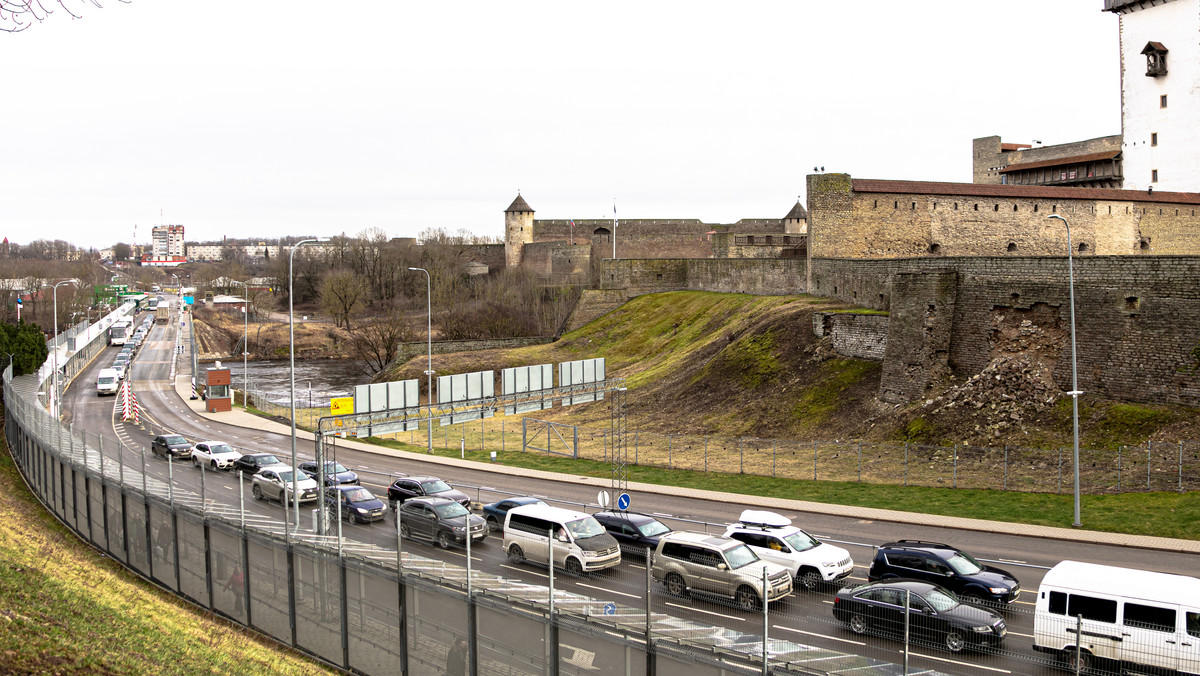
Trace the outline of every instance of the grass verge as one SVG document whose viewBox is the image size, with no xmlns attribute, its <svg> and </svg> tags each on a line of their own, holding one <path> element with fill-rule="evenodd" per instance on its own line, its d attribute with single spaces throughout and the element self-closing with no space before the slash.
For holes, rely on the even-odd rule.
<svg viewBox="0 0 1200 676">
<path fill-rule="evenodd" d="M 2 435 L 0 437 L 0 551 L 0 673 L 196 674 L 201 673 L 278 674 L 337 673 L 256 634 L 219 619 L 150 584 L 92 549 L 46 512 L 21 481 Z"/>
<path fill-rule="evenodd" d="M 745 474 L 728 474 L 630 465 L 629 480 L 644 483 L 715 490 L 730 493 L 887 509 L 891 510 L 1070 528 L 1073 517 L 1072 495 L 868 484 L 848 482 L 804 481 Z M 1081 496 L 1082 525 L 1089 530 L 1200 540 L 1200 496 L 1194 493 L 1155 492 Z M 496 463 L 516 467 L 604 478 L 613 475 L 610 463 L 515 451 L 499 451 Z M 426 447 L 383 438 L 370 438 L 363 441 L 422 454 Z M 489 451 L 465 451 L 468 460 L 489 462 Z M 434 448 L 434 455 L 457 458 L 461 449 Z"/>
</svg>

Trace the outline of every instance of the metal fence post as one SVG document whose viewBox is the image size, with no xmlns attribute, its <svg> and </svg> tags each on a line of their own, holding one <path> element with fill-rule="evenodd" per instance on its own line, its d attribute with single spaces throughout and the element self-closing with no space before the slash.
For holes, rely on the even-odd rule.
<svg viewBox="0 0 1200 676">
<path fill-rule="evenodd" d="M 1151 486 L 1151 457 L 1152 449 L 1151 444 L 1152 442 L 1148 440 L 1147 443 L 1147 474 L 1146 472 L 1147 480 L 1147 490 L 1150 490 Z"/>
<path fill-rule="evenodd" d="M 739 474 L 744 474 L 744 436 L 739 436 Z"/>
<path fill-rule="evenodd" d="M 667 435 L 668 447 L 668 469 L 672 469 L 672 444 L 671 435 L 669 434 Z"/>
<path fill-rule="evenodd" d="M 777 475 L 776 471 L 777 455 L 777 440 L 773 439 L 772 442 L 772 476 L 774 479 Z"/>
<path fill-rule="evenodd" d="M 862 443 L 859 439 L 857 452 L 858 460 L 858 483 L 862 483 Z"/>
<path fill-rule="evenodd" d="M 573 435 L 573 455 L 574 459 L 579 459 L 579 433 L 577 425 L 573 427 L 574 434 Z"/>
<path fill-rule="evenodd" d="M 812 442 L 813 450 L 813 480 L 817 482 L 817 443 L 815 440 Z"/>
<path fill-rule="evenodd" d="M 1062 455 L 1063 449 L 1060 447 L 1058 450 L 1058 483 L 1056 493 L 1061 494 L 1062 474 Z"/>
<path fill-rule="evenodd" d="M 1006 492 L 1007 488 L 1009 467 L 1009 449 L 1008 445 L 1004 445 L 1004 484 L 1003 488 Z"/>
<path fill-rule="evenodd" d="M 1121 492 L 1122 478 L 1122 459 L 1123 445 L 1118 445 L 1118 465 L 1117 469 L 1118 473 L 1118 477 L 1117 488 L 1118 492 Z"/>
<path fill-rule="evenodd" d="M 1178 466 L 1178 491 L 1183 493 L 1182 463 L 1183 465 L 1183 443 L 1181 439 L 1179 443 Z"/>
<path fill-rule="evenodd" d="M 707 472 L 708 470 L 708 453 L 707 434 L 704 437 L 704 471 Z"/>
<path fill-rule="evenodd" d="M 909 442 L 906 441 L 904 447 L 905 451 L 904 460 L 904 486 L 907 487 L 908 485 L 908 464 L 909 446 Z"/>
<path fill-rule="evenodd" d="M 768 575 L 768 569 L 764 565 L 762 573 L 762 608 L 763 612 L 762 641 L 762 672 L 763 676 L 769 676 L 768 638 L 769 622 L 768 595 L 769 586 Z"/>
<path fill-rule="evenodd" d="M 957 442 L 954 446 L 953 455 L 953 477 L 952 488 L 957 488 L 957 478 L 958 450 L 958 446 Z"/>
<path fill-rule="evenodd" d="M 1081 646 L 1082 642 L 1081 638 L 1082 634 L 1082 615 L 1078 614 L 1076 617 L 1077 621 L 1076 632 L 1075 659 L 1073 664 L 1075 676 L 1079 676 L 1082 664 L 1081 653 L 1082 649 Z"/>
<path fill-rule="evenodd" d="M 648 546 L 645 551 L 646 573 L 645 580 L 646 584 L 645 591 L 645 626 L 644 630 L 645 634 L 646 658 L 646 675 L 654 674 L 655 670 L 653 644 L 651 635 L 652 617 L 652 604 L 651 597 L 652 575 L 652 554 L 651 550 Z"/>
<path fill-rule="evenodd" d="M 905 613 L 903 639 L 903 676 L 907 676 L 909 669 L 910 645 L 910 624 L 911 602 L 911 590 L 905 589 L 905 596 L 904 611 Z"/>
</svg>

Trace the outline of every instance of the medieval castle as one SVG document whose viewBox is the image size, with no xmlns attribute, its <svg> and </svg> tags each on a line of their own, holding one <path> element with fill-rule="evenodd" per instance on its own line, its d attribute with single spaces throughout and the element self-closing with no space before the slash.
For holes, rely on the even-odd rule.
<svg viewBox="0 0 1200 676">
<path fill-rule="evenodd" d="M 1012 348 L 1012 335 L 1042 332 L 1059 355 L 1053 378 L 1065 391 L 1071 382 L 1069 344 L 1064 338 L 1068 312 L 1068 236 L 1074 265 L 1080 389 L 1119 399 L 1200 406 L 1200 191 L 1200 0 L 1104 0 L 1104 9 L 1120 16 L 1123 134 L 1058 146 L 1008 145 L 993 135 L 973 142 L 973 184 L 857 179 L 845 174 L 813 174 L 807 178 L 807 209 L 799 202 L 781 219 L 743 219 L 733 224 L 710 224 L 695 220 L 537 220 L 529 203 L 519 194 L 505 211 L 504 265 L 524 267 L 557 282 L 591 286 L 572 324 L 577 325 L 637 294 L 689 289 L 760 294 L 813 293 L 889 313 L 861 323 L 849 315 L 816 331 L 863 332 L 862 340 L 843 340 L 842 344 L 866 346 L 857 356 L 884 361 L 879 398 L 896 403 L 920 398 L 935 376 L 948 368 L 976 374 L 996 355 Z"/>
</svg>

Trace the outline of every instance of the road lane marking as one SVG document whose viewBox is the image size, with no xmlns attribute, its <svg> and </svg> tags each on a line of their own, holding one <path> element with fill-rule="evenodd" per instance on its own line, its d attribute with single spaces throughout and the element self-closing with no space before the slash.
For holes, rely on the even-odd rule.
<svg viewBox="0 0 1200 676">
<path fill-rule="evenodd" d="M 523 568 L 518 568 L 513 566 L 507 565 L 503 565 L 500 567 L 520 572 L 527 573 L 549 579 L 549 575 L 530 570 Z"/>
<path fill-rule="evenodd" d="M 690 606 L 686 606 L 668 602 L 664 604 L 668 606 L 705 614 L 732 620 L 745 621 L 745 618 L 727 615 L 697 608 Z"/>
<path fill-rule="evenodd" d="M 779 625 L 773 625 L 774 628 L 815 637 L 824 638 L 843 642 L 861 646 L 867 645 L 863 642 L 812 632 Z"/>
<path fill-rule="evenodd" d="M 974 667 L 1000 673 L 1010 674 L 1014 672 L 1010 670 L 976 664 L 955 660 L 913 652 L 909 652 L 911 656 L 919 657 L 969 667 Z M 903 651 L 899 651 L 899 654 L 903 654 Z"/>
<path fill-rule="evenodd" d="M 1023 636 L 1021 637 L 1033 638 L 1033 635 L 1025 634 L 1009 630 L 1007 633 L 1010 635 Z"/>
<path fill-rule="evenodd" d="M 615 594 L 636 599 L 641 599 L 641 596 L 613 590 L 602 587 L 581 583 L 577 583 L 578 586 L 596 590 L 608 594 Z"/>
</svg>

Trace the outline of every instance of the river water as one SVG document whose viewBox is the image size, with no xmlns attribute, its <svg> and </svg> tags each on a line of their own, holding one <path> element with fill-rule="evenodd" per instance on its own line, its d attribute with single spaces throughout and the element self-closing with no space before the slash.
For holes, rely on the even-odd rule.
<svg viewBox="0 0 1200 676">
<path fill-rule="evenodd" d="M 355 360 L 341 360 L 308 359 L 295 361 L 295 382 L 297 405 L 307 407 L 311 396 L 312 406 L 325 405 L 334 397 L 352 396 L 354 385 L 370 383 L 370 378 L 362 362 Z M 251 391 L 256 389 L 270 401 L 283 406 L 289 405 L 290 375 L 290 360 L 261 360 L 248 362 L 247 370 Z M 222 366 L 230 368 L 234 388 L 241 390 L 243 381 L 242 360 L 222 360 Z"/>
</svg>

